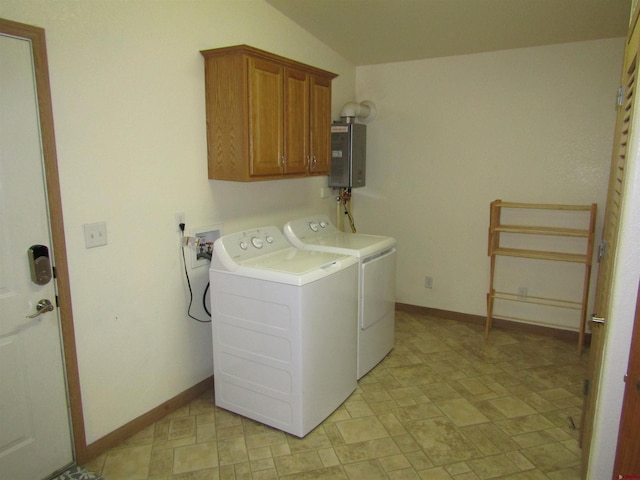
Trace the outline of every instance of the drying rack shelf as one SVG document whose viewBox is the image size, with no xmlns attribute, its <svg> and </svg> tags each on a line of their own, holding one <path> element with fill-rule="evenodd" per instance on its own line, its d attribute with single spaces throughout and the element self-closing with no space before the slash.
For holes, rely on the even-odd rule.
<svg viewBox="0 0 640 480">
<path fill-rule="evenodd" d="M 485 334 L 488 338 L 494 316 L 494 304 L 496 300 L 525 303 L 555 308 L 562 308 L 580 311 L 578 353 L 582 352 L 586 321 L 586 313 L 592 262 L 597 205 L 572 205 L 506 202 L 496 200 L 490 203 L 490 216 L 488 254 L 491 258 L 489 291 L 487 295 L 487 314 Z M 581 301 L 544 297 L 528 296 L 524 298 L 519 294 L 495 290 L 496 260 L 500 256 L 577 263 L 584 264 L 585 268 Z M 501 219 L 504 209 L 520 209 L 576 213 L 583 215 L 588 212 L 588 224 L 583 228 L 572 228 L 538 225 L 522 225 L 502 224 Z M 512 236 L 525 235 L 582 238 L 586 239 L 584 249 L 578 253 L 572 252 L 505 247 L 500 245 L 502 233 Z M 541 324 L 539 321 L 511 316 L 498 315 L 504 319 Z"/>
<path fill-rule="evenodd" d="M 560 261 L 582 263 L 586 262 L 586 254 L 578 254 L 558 252 L 544 251 L 523 249 L 505 248 L 497 248 L 493 251 L 493 255 L 517 257 L 539 259 L 543 260 Z"/>
</svg>

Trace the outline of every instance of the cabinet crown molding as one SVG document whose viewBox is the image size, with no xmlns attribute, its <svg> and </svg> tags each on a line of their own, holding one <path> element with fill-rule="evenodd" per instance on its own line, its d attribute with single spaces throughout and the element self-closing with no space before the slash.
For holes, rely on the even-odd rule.
<svg viewBox="0 0 640 480">
<path fill-rule="evenodd" d="M 205 50 L 200 51 L 204 58 L 209 58 L 242 54 L 248 55 L 253 57 L 276 62 L 288 67 L 297 68 L 302 68 L 313 74 L 327 77 L 331 79 L 336 78 L 338 75 L 334 73 L 300 62 L 245 44 Z"/>
</svg>

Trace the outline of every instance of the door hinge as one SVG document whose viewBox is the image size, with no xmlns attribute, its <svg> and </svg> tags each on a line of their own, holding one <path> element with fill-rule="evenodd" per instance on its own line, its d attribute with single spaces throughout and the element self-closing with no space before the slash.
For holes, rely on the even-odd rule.
<svg viewBox="0 0 640 480">
<path fill-rule="evenodd" d="M 624 88 L 621 84 L 621 86 L 619 86 L 617 93 L 617 106 L 622 106 L 623 104 L 624 92 Z"/>
<path fill-rule="evenodd" d="M 592 314 L 591 318 L 591 322 L 593 323 L 600 324 L 604 324 L 606 319 L 603 317 L 601 317 L 596 314 Z"/>
<path fill-rule="evenodd" d="M 585 379 L 584 381 L 583 388 L 583 394 L 584 396 L 588 396 L 590 387 L 590 381 L 589 379 Z"/>
<path fill-rule="evenodd" d="M 603 240 L 600 244 L 598 248 L 598 261 L 600 261 L 605 257 L 607 248 L 607 242 Z"/>
<path fill-rule="evenodd" d="M 58 295 L 55 295 L 55 303 L 56 307 L 59 307 L 59 300 Z"/>
</svg>

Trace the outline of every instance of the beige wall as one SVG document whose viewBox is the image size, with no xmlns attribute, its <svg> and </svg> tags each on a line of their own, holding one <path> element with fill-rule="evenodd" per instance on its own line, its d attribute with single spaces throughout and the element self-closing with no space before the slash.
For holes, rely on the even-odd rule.
<svg viewBox="0 0 640 480">
<path fill-rule="evenodd" d="M 187 228 L 222 223 L 225 232 L 271 224 L 281 226 L 292 217 L 319 212 L 334 213 L 334 201 L 320 198 L 320 189 L 327 184 L 327 177 L 245 184 L 207 180 L 203 64 L 199 50 L 245 43 L 337 73 L 333 98 L 334 112 L 353 98 L 355 68 L 261 0 L 112 1 L 4 0 L 0 3 L 0 17 L 44 27 L 47 37 L 54 112 L 82 394 L 88 441 L 92 442 L 213 374 L 210 327 L 186 318 L 188 293 L 181 264 L 178 235 L 174 223 L 175 212 L 185 212 Z M 87 250 L 84 245 L 83 223 L 106 222 L 109 245 Z M 207 282 L 207 268 L 198 268 L 190 271 L 196 293 L 194 313 L 202 313 L 200 294 Z"/>
<path fill-rule="evenodd" d="M 487 235 L 490 201 L 499 198 L 507 201 L 581 204 L 598 203 L 600 226 L 604 207 L 615 117 L 615 101 L 625 40 L 611 39 L 356 68 L 357 101 L 372 100 L 377 106 L 377 118 L 368 125 L 367 187 L 354 191 L 354 210 L 359 230 L 396 236 L 398 245 L 397 298 L 398 302 L 485 316 L 489 274 Z M 528 294 L 580 300 L 583 272 L 581 266 L 548 262 L 523 264 L 520 260 L 501 269 L 515 286 L 528 287 Z M 552 312 L 512 312 L 533 319 L 540 314 L 544 322 L 575 330 L 578 314 L 567 315 L 557 309 Z M 433 276 L 433 289 L 424 289 L 424 276 Z"/>
</svg>

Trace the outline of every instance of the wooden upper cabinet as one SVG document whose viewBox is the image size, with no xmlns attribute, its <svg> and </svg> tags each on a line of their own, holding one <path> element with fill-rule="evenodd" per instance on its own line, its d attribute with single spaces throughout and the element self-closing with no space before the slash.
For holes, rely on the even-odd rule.
<svg viewBox="0 0 640 480">
<path fill-rule="evenodd" d="M 311 173 L 318 174 L 330 174 L 331 138 L 331 79 L 317 76 L 312 79 L 310 99 L 311 98 L 311 157 L 309 169 Z"/>
<path fill-rule="evenodd" d="M 284 114 L 283 97 L 283 67 L 274 63 L 260 59 L 248 58 L 249 88 L 248 92 L 249 100 L 249 163 L 251 176 L 280 175 L 284 157 L 283 138 Z"/>
<path fill-rule="evenodd" d="M 337 75 L 244 45 L 232 47 L 202 51 L 205 61 L 205 77 L 209 179 L 249 181 L 330 174 L 331 80 Z"/>
<path fill-rule="evenodd" d="M 310 82 L 309 76 L 304 70 L 292 69 L 286 69 L 285 80 L 285 150 L 284 173 L 289 174 L 305 174 L 309 165 L 310 153 L 310 131 L 309 102 Z"/>
</svg>

